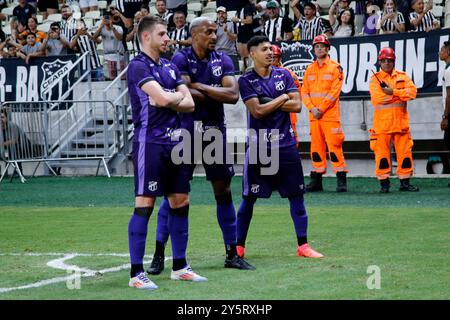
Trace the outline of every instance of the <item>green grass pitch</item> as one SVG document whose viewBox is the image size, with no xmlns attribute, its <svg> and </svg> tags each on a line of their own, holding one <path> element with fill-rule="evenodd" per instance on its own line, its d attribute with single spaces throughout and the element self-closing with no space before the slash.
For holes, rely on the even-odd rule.
<svg viewBox="0 0 450 320">
<path fill-rule="evenodd" d="M 133 205 L 133 178 L 108 178 L 99 177 L 71 178 L 60 177 L 56 178 L 32 178 L 26 184 L 3 182 L 0 186 L 0 299 L 222 299 L 226 300 L 261 299 L 450 299 L 450 190 L 447 186 L 450 179 L 413 179 L 412 183 L 422 188 L 419 193 L 402 193 L 398 191 L 398 181 L 392 180 L 392 193 L 385 195 L 378 194 L 378 184 L 375 179 L 349 178 L 349 193 L 335 194 L 336 178 L 324 178 L 325 193 L 307 194 L 305 200 L 309 216 L 309 240 L 313 247 L 326 255 L 321 261 L 296 257 L 296 240 L 287 200 L 279 197 L 276 192 L 270 200 L 258 200 L 249 234 L 246 253 L 249 262 L 257 267 L 257 271 L 223 269 L 224 251 L 220 229 L 217 223 L 214 200 L 210 186 L 204 178 L 195 178 L 192 184 L 188 259 L 195 271 L 209 278 L 207 283 L 183 283 L 170 280 L 171 261 L 166 261 L 166 268 L 161 275 L 150 277 L 161 288 L 152 292 L 128 288 L 129 270 L 122 267 L 128 263 L 127 226 Z M 46 265 L 50 261 L 61 259 L 65 255 L 44 255 L 49 253 L 79 254 L 65 260 L 66 264 L 94 270 L 108 270 L 112 271 L 80 278 L 78 289 L 70 289 L 67 280 L 45 285 L 46 280 L 69 277 L 68 271 Z M 156 223 L 156 208 L 150 222 L 146 254 L 153 254 Z M 368 272 L 369 266 L 378 266 L 380 273 L 380 289 L 368 289 L 367 282 L 373 274 Z M 240 204 L 241 177 L 235 177 L 232 187 L 235 208 Z M 38 285 L 25 289 L 5 290 L 33 284 Z M 165 255 L 171 256 L 170 245 Z"/>
</svg>

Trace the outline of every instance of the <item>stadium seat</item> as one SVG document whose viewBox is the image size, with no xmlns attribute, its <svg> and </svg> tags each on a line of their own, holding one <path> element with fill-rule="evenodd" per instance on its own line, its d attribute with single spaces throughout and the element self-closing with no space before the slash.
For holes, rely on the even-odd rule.
<svg viewBox="0 0 450 320">
<path fill-rule="evenodd" d="M 202 4 L 200 3 L 189 3 L 188 6 L 188 11 L 198 12 L 202 11 Z"/>
<path fill-rule="evenodd" d="M 227 14 L 228 19 L 232 19 L 231 18 L 236 16 L 237 11 L 228 11 Z"/>
<path fill-rule="evenodd" d="M 83 19 L 83 21 L 84 21 L 87 28 L 90 29 L 94 27 L 94 23 L 93 19 L 87 18 Z"/>
<path fill-rule="evenodd" d="M 43 15 L 37 14 L 36 17 L 39 25 L 40 24 L 43 22 Z"/>
<path fill-rule="evenodd" d="M 445 1 L 443 0 L 433 0 L 433 4 L 436 5 L 443 5 L 441 4 Z"/>
<path fill-rule="evenodd" d="M 42 24 L 41 23 L 38 27 L 38 30 L 44 32 L 48 32 L 50 30 L 50 26 L 52 22 L 55 22 L 53 21 L 49 21 L 51 22 L 46 22 Z"/>
<path fill-rule="evenodd" d="M 432 7 L 432 13 L 438 18 L 442 17 L 444 13 L 444 8 L 442 6 L 436 5 Z"/>
<path fill-rule="evenodd" d="M 190 23 L 191 21 L 197 17 L 197 15 L 192 13 L 188 13 L 187 18 L 186 16 L 186 21 Z"/>
<path fill-rule="evenodd" d="M 7 7 L 1 10 L 1 13 L 5 14 L 9 16 L 12 16 L 14 8 L 12 5 L 11 7 Z"/>
<path fill-rule="evenodd" d="M 208 7 L 210 8 L 206 7 L 204 9 L 203 7 L 202 14 L 202 15 L 206 13 L 216 13 L 216 8 Z"/>
<path fill-rule="evenodd" d="M 107 8 L 107 1 L 98 1 L 98 6 L 100 10 L 106 10 Z"/>
<path fill-rule="evenodd" d="M 211 8 L 215 9 L 217 8 L 216 1 L 210 1 L 212 2 L 208 2 L 206 6 L 206 8 Z"/>
<path fill-rule="evenodd" d="M 446 15 L 449 14 L 450 14 L 450 0 L 449 0 L 445 2 L 445 7 L 444 5 L 445 10 L 444 10 Z"/>
<path fill-rule="evenodd" d="M 46 21 L 56 22 L 60 22 L 61 20 L 61 14 L 59 13 L 54 13 L 56 14 L 51 14 L 47 17 Z"/>
<path fill-rule="evenodd" d="M 446 28 L 450 28 L 450 14 L 447 14 L 445 17 L 445 22 L 444 27 Z"/>
<path fill-rule="evenodd" d="M 85 13 L 84 18 L 99 19 L 100 19 L 101 15 L 100 16 L 100 11 L 96 10 L 97 11 L 89 11 Z"/>
<path fill-rule="evenodd" d="M 202 13 L 202 17 L 206 17 L 210 18 L 215 21 L 217 18 L 217 13 L 215 12 L 208 12 L 206 13 Z"/>
<path fill-rule="evenodd" d="M 333 0 L 318 0 L 317 2 L 319 5 L 321 9 L 325 9 L 327 10 L 331 7 L 332 1 Z"/>
<path fill-rule="evenodd" d="M 7 26 L 2 27 L 2 29 L 6 36 L 12 35 L 11 34 L 11 29 L 9 24 L 5 25 Z"/>
</svg>

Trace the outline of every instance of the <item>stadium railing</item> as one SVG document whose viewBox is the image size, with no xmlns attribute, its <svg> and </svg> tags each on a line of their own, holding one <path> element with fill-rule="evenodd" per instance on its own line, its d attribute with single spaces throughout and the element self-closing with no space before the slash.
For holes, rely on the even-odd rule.
<svg viewBox="0 0 450 320">
<path fill-rule="evenodd" d="M 0 159 L 7 163 L 0 178 L 0 183 L 11 165 L 24 182 L 23 173 L 19 164 L 32 162 L 37 163 L 32 175 L 33 177 L 40 164 L 44 163 L 52 174 L 57 175 L 53 168 L 60 166 L 62 162 L 71 161 L 90 161 L 89 166 L 97 164 L 97 176 L 102 163 L 108 177 L 110 177 L 107 161 L 116 155 L 118 151 L 118 141 L 120 134 L 120 122 L 119 117 L 121 113 L 111 101 L 96 100 L 88 101 L 63 100 L 59 101 L 21 102 L 5 102 L 1 108 L 1 114 L 7 113 L 7 125 L 2 121 L 2 129 L 0 133 Z"/>
</svg>

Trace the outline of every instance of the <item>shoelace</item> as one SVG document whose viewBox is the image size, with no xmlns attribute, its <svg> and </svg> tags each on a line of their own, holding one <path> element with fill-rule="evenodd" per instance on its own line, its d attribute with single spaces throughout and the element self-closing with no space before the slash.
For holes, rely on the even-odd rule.
<svg viewBox="0 0 450 320">
<path fill-rule="evenodd" d="M 144 273 L 142 273 L 138 275 L 138 279 L 144 282 L 145 283 L 149 283 L 150 281 Z"/>
</svg>

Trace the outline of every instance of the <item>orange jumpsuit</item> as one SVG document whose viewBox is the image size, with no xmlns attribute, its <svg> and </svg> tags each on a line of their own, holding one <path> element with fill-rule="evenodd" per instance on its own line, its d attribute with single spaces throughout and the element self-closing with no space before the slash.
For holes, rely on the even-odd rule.
<svg viewBox="0 0 450 320">
<path fill-rule="evenodd" d="M 310 112 L 311 155 L 313 171 L 320 173 L 325 173 L 327 168 L 326 157 L 326 150 L 328 149 L 331 162 L 334 172 L 348 172 L 345 161 L 342 146 L 345 136 L 340 124 L 339 98 L 343 82 L 343 71 L 341 66 L 336 62 L 327 57 L 322 66 L 319 66 L 317 60 L 307 67 L 303 77 L 302 94 L 302 103 L 310 110 L 315 107 L 321 109 L 323 116 L 319 119 L 315 119 Z"/>
<path fill-rule="evenodd" d="M 397 174 L 400 179 L 406 179 L 412 176 L 413 170 L 412 148 L 413 146 L 409 125 L 409 116 L 407 110 L 407 101 L 415 98 L 417 93 L 417 88 L 409 77 L 403 72 L 394 69 L 390 75 L 382 70 L 375 74 L 378 78 L 372 76 L 370 83 L 370 91 L 371 101 L 374 108 L 373 123 L 372 128 L 368 131 L 371 133 L 370 142 L 370 148 L 375 154 L 376 167 L 375 172 L 378 179 L 381 180 L 388 178 L 391 172 L 390 150 L 391 142 L 394 143 L 398 163 Z M 387 95 L 382 89 L 379 81 L 383 81 L 389 85 L 393 90 L 393 95 Z"/>
</svg>

